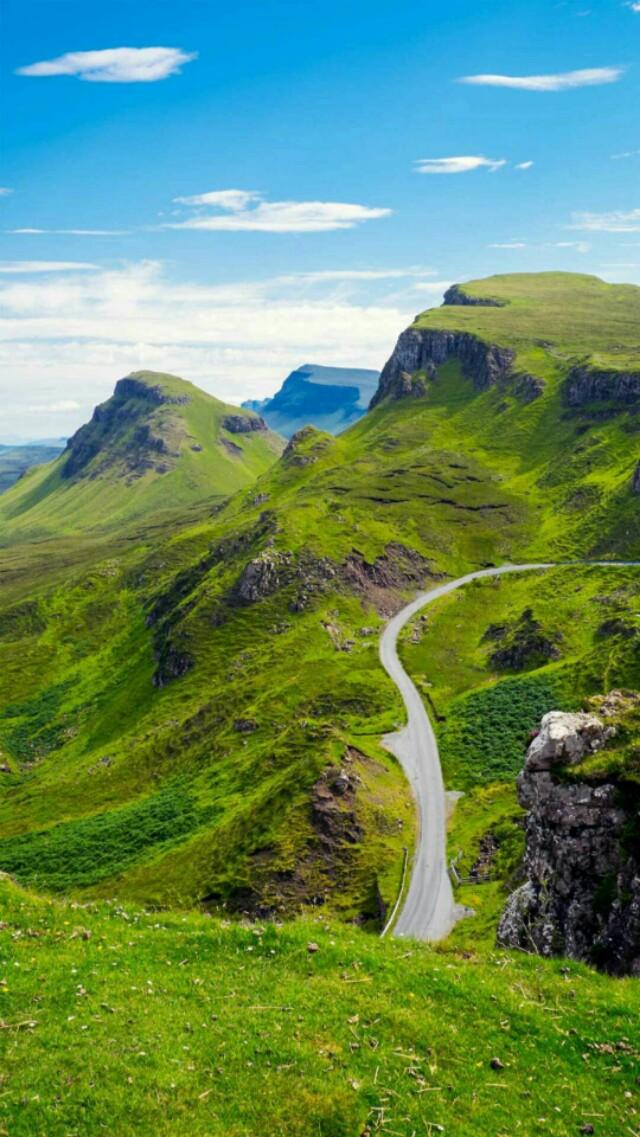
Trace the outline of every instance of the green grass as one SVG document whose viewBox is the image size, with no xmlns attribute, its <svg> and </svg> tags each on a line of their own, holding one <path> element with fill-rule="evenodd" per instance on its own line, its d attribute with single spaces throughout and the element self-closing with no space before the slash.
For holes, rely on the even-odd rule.
<svg viewBox="0 0 640 1137">
<path fill-rule="evenodd" d="M 0 576 L 0 749 L 11 772 L 0 778 L 0 835 L 7 858 L 19 855 L 21 879 L 32 880 L 44 841 L 57 850 L 38 886 L 64 888 L 127 896 L 144 903 L 220 903 L 295 913 L 317 899 L 348 918 L 367 917 L 377 887 L 388 905 L 395 898 L 404 849 L 414 838 L 410 793 L 394 760 L 380 750 L 379 737 L 403 720 L 401 701 L 378 664 L 376 643 L 385 615 L 411 596 L 419 579 L 509 560 L 640 555 L 637 500 L 629 488 L 637 454 L 637 414 L 631 407 L 597 420 L 583 409 L 567 415 L 560 389 L 570 356 L 550 353 L 544 395 L 527 406 L 499 390 L 478 392 L 450 361 L 423 397 L 383 404 L 337 439 L 310 429 L 286 455 L 229 499 L 194 500 L 206 484 L 187 480 L 188 463 L 206 461 L 202 451 L 140 490 L 142 515 L 108 530 L 85 527 L 95 516 L 91 486 L 119 510 L 136 490 L 114 476 L 73 490 L 90 496 L 68 515 L 64 486 L 14 520 L 33 537 L 46 508 L 54 537 L 18 544 L 10 523 L 0 529 Z M 443 619 L 444 634 L 406 657 L 414 674 L 426 673 L 435 710 L 447 717 L 440 733 L 446 777 L 457 789 L 512 779 L 522 760 L 528 732 L 559 697 L 571 701 L 617 682 L 640 684 L 631 639 L 596 639 L 598 623 L 635 603 L 631 583 L 621 576 L 618 605 L 614 575 L 579 575 L 491 585 L 451 598 L 428 619 Z M 559 340 L 575 316 L 575 343 L 587 336 L 583 302 L 598 352 L 609 334 L 629 345 L 638 290 L 616 292 L 590 278 L 499 278 L 513 301 L 507 309 L 441 309 L 427 321 L 510 320 L 539 339 Z M 562 633 L 562 659 L 539 672 L 497 676 L 486 669 L 490 645 L 479 643 L 488 624 L 504 618 L 513 625 L 535 598 L 534 611 L 551 634 Z M 327 859 L 312 806 L 314 787 L 327 769 L 343 762 L 351 747 L 359 752 L 359 785 L 353 810 L 358 839 L 343 839 Z M 159 828 L 157 842 L 119 845 L 121 811 L 142 809 L 178 784 L 191 803 L 171 839 Z M 262 554 L 282 559 L 281 578 L 269 596 L 244 608 L 235 602 L 235 589 L 248 561 Z M 73 852 L 84 825 L 114 833 L 102 879 L 91 885 Z M 190 392 L 188 431 L 204 439 L 221 405 L 177 380 L 161 377 L 170 394 Z M 422 557 L 422 570 L 394 579 L 393 568 L 407 562 L 398 545 Z M 245 735 L 233 728 L 238 718 L 255 720 L 258 729 Z M 161 659 L 165 686 L 152 685 Z M 187 672 L 170 681 L 171 665 Z M 491 330 L 506 337 L 506 323 Z"/>
<path fill-rule="evenodd" d="M 0 985 L 2 1069 L 0 1127 L 15 1137 L 76 1137 L 107 1132 L 114 1137 L 253 1137 L 360 1137 L 364 1134 L 446 1133 L 454 1137 L 506 1137 L 514 1134 L 568 1137 L 590 1123 L 602 1134 L 634 1133 L 638 1128 L 639 987 L 632 979 L 613 982 L 580 966 L 503 953 L 468 957 L 391 940 L 374 940 L 355 929 L 327 925 L 324 919 L 277 927 L 270 924 L 230 925 L 189 913 L 146 913 L 118 905 L 78 906 L 44 901 L 0 881 Z"/>
<path fill-rule="evenodd" d="M 640 688 L 640 570 L 574 566 L 474 582 L 426 609 L 426 621 L 416 620 L 418 643 L 411 626 L 404 634 L 401 649 L 405 665 L 434 708 L 446 786 L 466 793 L 457 806 L 450 825 L 449 855 L 458 858 L 461 875 L 466 876 L 480 852 L 482 839 L 491 834 L 498 839 L 498 851 L 486 884 L 461 886 L 458 899 L 478 912 L 478 919 L 460 924 L 454 934 L 455 943 L 479 942 L 493 943 L 496 926 L 522 852 L 522 815 L 515 798 L 515 778 L 522 767 L 528 743 L 543 714 L 552 709 L 579 710 L 595 695 L 620 688 Z M 550 637 L 557 637 L 561 659 L 516 674 L 495 670 L 490 661 L 497 641 L 486 633 L 493 626 L 517 628 L 527 608 Z M 615 777 L 619 780 L 638 781 L 638 735 L 632 713 L 629 724 L 612 745 L 573 771 L 575 777 Z"/>
</svg>

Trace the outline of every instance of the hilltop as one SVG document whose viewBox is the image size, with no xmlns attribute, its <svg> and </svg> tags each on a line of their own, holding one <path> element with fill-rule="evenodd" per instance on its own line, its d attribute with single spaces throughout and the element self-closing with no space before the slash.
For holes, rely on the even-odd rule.
<svg viewBox="0 0 640 1137">
<path fill-rule="evenodd" d="M 69 440 L 63 454 L 50 465 L 30 472 L 0 503 L 0 540 L 49 536 L 113 525 L 169 507 L 178 508 L 208 498 L 226 496 L 252 481 L 276 459 L 283 445 L 256 414 L 220 402 L 190 383 L 173 376 L 148 371 L 134 373 L 118 382 L 113 396 L 95 409 L 92 419 Z"/>
<path fill-rule="evenodd" d="M 506 320 L 511 308 L 455 303 L 426 314 L 403 334 L 382 375 L 374 408 L 338 438 L 310 427 L 298 433 L 259 479 L 213 509 L 209 500 L 91 547 L 82 541 L 8 550 L 1 560 L 4 586 L 0 609 L 0 742 L 6 767 L 0 811 L 0 862 L 22 881 L 57 891 L 287 916 L 316 904 L 367 927 L 379 928 L 397 895 L 405 848 L 411 849 L 414 820 L 409 788 L 379 738 L 403 719 L 398 695 L 379 668 L 375 644 L 382 624 L 414 591 L 447 574 L 505 560 L 640 558 L 635 471 L 640 459 L 638 403 L 634 393 L 640 358 L 631 341 L 639 290 L 562 276 L 562 318 L 566 323 L 593 290 L 591 342 L 585 326 L 561 342 L 546 326 L 547 311 L 559 305 L 555 274 L 497 279 L 464 289 L 506 293 L 546 362 L 536 371 L 513 354 L 514 329 L 484 328 L 484 317 Z M 621 618 L 604 641 L 590 619 L 568 657 L 584 660 L 580 683 L 534 683 L 514 705 L 508 728 L 479 747 L 454 740 L 444 755 L 449 788 L 477 788 L 460 834 L 462 854 L 470 857 L 499 817 L 514 817 L 514 800 L 503 789 L 521 766 L 527 732 L 545 711 L 616 684 L 633 687 L 637 675 L 624 628 L 638 596 L 635 581 L 616 583 L 593 568 L 594 587 L 606 579 Z M 625 345 L 624 367 L 607 398 L 569 399 L 576 357 L 570 345 L 582 337 L 581 368 L 611 354 L 611 336 Z M 471 670 L 437 641 L 458 696 L 492 683 L 492 674 Z M 573 625 L 583 617 L 572 605 L 575 572 L 553 577 L 550 604 Z M 524 594 L 498 649 L 510 652 L 531 597 Z M 487 587 L 478 616 L 491 623 L 495 593 Z M 486 918 L 487 934 L 497 917 L 497 880 Z M 466 731 L 482 724 L 482 711 L 458 723 Z M 417 342 L 412 371 L 404 345 Z M 533 651 L 527 670 L 546 663 Z M 461 646 L 474 659 L 475 640 Z M 168 473 L 154 483 L 169 489 Z"/>
</svg>

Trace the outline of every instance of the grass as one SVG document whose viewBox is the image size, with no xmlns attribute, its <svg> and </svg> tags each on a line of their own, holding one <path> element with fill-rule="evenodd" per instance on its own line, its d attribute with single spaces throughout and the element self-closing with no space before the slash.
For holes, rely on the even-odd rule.
<svg viewBox="0 0 640 1137">
<path fill-rule="evenodd" d="M 296 1137 L 359 1137 L 381 1133 L 445 1133 L 455 1137 L 504 1137 L 513 1134 L 567 1137 L 590 1123 L 598 1134 L 633 1133 L 638 1127 L 639 989 L 633 980 L 613 982 L 580 966 L 497 952 L 483 957 L 368 937 L 358 930 L 316 920 L 279 927 L 271 924 L 229 925 L 194 914 L 148 913 L 121 904 L 82 906 L 44 900 L 0 881 L 0 945 L 2 1078 L 0 1125 L 14 1137 L 72 1137 L 105 1131 L 115 1137 L 223 1137 Z"/>
<path fill-rule="evenodd" d="M 0 775 L 0 832 L 3 854 L 24 882 L 157 904 L 206 902 L 295 914 L 318 900 L 347 919 L 368 918 L 377 888 L 388 906 L 395 898 L 404 848 L 414 840 L 410 793 L 394 760 L 380 750 L 379 737 L 403 720 L 399 695 L 378 666 L 376 640 L 386 614 L 411 596 L 419 580 L 510 560 L 640 555 L 636 499 L 630 489 L 638 413 L 628 407 L 596 420 L 587 409 L 566 414 L 560 387 L 570 357 L 568 323 L 576 313 L 575 343 L 585 337 L 584 301 L 598 352 L 609 334 L 627 344 L 638 291 L 543 275 L 495 284 L 512 294 L 510 308 L 441 309 L 426 320 L 507 320 L 544 340 L 549 315 L 548 383 L 543 397 L 525 406 L 502 390 L 477 391 L 450 361 L 422 397 L 383 404 L 338 438 L 309 429 L 283 457 L 230 498 L 198 500 L 204 484 L 186 479 L 187 463 L 141 487 L 141 517 L 128 516 L 130 490 L 116 477 L 90 482 L 72 517 L 64 486 L 14 520 L 33 537 L 46 507 L 54 536 L 19 544 L 12 523 L 0 524 L 0 750 L 12 773 Z M 613 682 L 640 683 L 631 639 L 596 637 L 599 623 L 635 602 L 632 581 L 595 570 L 469 589 L 432 611 L 443 632 L 406 653 L 439 714 L 446 777 L 458 790 L 512 780 L 522 760 L 527 734 L 550 704 L 597 692 Z M 489 623 L 504 619 L 514 625 L 535 598 L 534 613 L 551 633 L 562 632 L 561 659 L 550 666 L 512 676 L 487 670 L 488 645 L 479 643 Z M 319 780 L 355 750 L 360 783 L 342 835 L 327 856 L 313 802 Z M 264 553 L 285 567 L 272 592 L 252 605 L 237 604 L 237 585 L 248 562 Z M 176 825 L 142 827 L 152 841 L 130 842 L 123 820 L 178 791 L 190 807 L 176 807 Z M 169 394 L 190 392 L 185 430 L 204 439 L 221 405 L 178 380 L 161 376 Z M 97 844 L 108 831 L 99 878 L 90 883 L 77 850 L 80 839 Z M 87 527 L 95 486 L 122 522 L 108 530 Z M 413 551 L 419 568 L 403 576 L 401 546 Z M 246 734 L 233 726 L 240 719 L 255 720 L 256 729 Z M 188 462 L 205 462 L 203 452 L 189 452 Z M 491 329 L 507 337 L 505 323 Z"/>
<path fill-rule="evenodd" d="M 482 841 L 492 835 L 498 846 L 486 883 L 461 886 L 457 899 L 478 912 L 478 919 L 459 925 L 454 935 L 455 943 L 477 942 L 481 936 L 489 947 L 493 943 L 496 925 L 522 853 L 522 812 L 516 803 L 515 784 L 531 734 L 543 714 L 552 709 L 577 710 L 590 705 L 593 696 L 619 688 L 637 689 L 640 685 L 640 619 L 640 572 L 636 569 L 573 566 L 475 582 L 428 607 L 427 618 L 406 630 L 401 647 L 404 664 L 435 710 L 442 763 L 447 788 L 466 791 L 452 818 L 449 839 L 450 856 L 456 858 L 461 876 L 467 876 L 480 853 Z M 490 661 L 497 642 L 489 631 L 522 627 L 522 612 L 530 609 L 545 633 L 559 645 L 561 659 L 539 666 L 536 661 L 524 674 L 497 671 Z M 620 781 L 638 781 L 638 730 L 632 710 L 628 726 L 611 746 L 574 771 L 575 777 L 614 777 Z"/>
<path fill-rule="evenodd" d="M 135 372 L 131 377 L 150 389 L 159 388 L 166 398 L 183 401 L 148 407 L 143 399 L 130 398 L 121 407 L 114 432 L 106 428 L 104 414 L 116 405 L 114 397 L 103 405 L 103 419 L 86 428 L 102 447 L 83 473 L 67 480 L 63 473 L 68 454 L 45 466 L 30 471 L 0 503 L 0 544 L 116 526 L 166 508 L 168 502 L 175 509 L 214 496 L 225 496 L 251 483 L 274 462 L 284 443 L 269 430 L 234 434 L 223 425 L 226 416 L 247 416 L 247 412 L 223 403 L 181 378 L 154 372 Z M 153 436 L 163 438 L 167 451 L 159 464 L 167 467 L 164 473 L 142 468 L 131 478 L 129 460 L 137 445 L 136 430 L 141 422 L 148 426 Z"/>
</svg>

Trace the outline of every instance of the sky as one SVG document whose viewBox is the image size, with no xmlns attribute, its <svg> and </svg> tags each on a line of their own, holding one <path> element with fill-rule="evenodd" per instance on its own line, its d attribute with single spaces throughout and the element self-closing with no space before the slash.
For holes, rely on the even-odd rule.
<svg viewBox="0 0 640 1137">
<path fill-rule="evenodd" d="M 446 285 L 495 273 L 555 269 L 595 273 L 608 280 L 640 283 L 640 0 L 491 0 L 490 5 L 471 0 L 349 0 L 246 0 L 240 5 L 191 0 L 3 0 L 1 65 L 0 280 L 0 439 L 68 436 L 126 373 L 143 368 L 177 373 L 230 403 L 273 393 L 291 370 L 304 363 L 382 368 L 400 331 L 417 312 L 440 303 Z"/>
</svg>

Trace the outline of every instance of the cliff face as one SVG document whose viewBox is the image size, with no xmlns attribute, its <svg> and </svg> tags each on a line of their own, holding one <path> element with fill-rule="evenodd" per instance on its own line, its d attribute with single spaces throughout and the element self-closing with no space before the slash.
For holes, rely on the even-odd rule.
<svg viewBox="0 0 640 1137">
<path fill-rule="evenodd" d="M 169 468 L 168 462 L 176 458 L 174 451 L 163 431 L 156 412 L 162 407 L 189 403 L 188 396 L 171 396 L 159 388 L 130 376 L 117 381 L 113 396 L 94 410 L 91 420 L 77 431 L 68 441 L 66 451 L 67 457 L 61 474 L 65 478 L 95 476 L 97 472 L 95 460 L 99 461 L 101 467 L 108 464 L 116 457 L 126 460 L 127 472 L 134 477 L 140 476 L 149 468 L 163 474 Z"/>
<path fill-rule="evenodd" d="M 564 401 L 569 407 L 577 408 L 591 402 L 613 401 L 623 411 L 640 404 L 640 371 L 609 371 L 580 366 L 572 369 L 567 376 L 564 387 Z"/>
<path fill-rule="evenodd" d="M 291 373 L 274 397 L 260 401 L 247 401 L 243 406 L 262 415 L 268 426 L 287 439 L 308 425 L 335 435 L 362 417 L 376 388 L 379 377 L 379 372 L 362 369 L 332 367 L 310 364 L 306 364 Z"/>
<path fill-rule="evenodd" d="M 512 369 L 515 353 L 510 349 L 486 343 L 471 333 L 411 327 L 401 334 L 392 355 L 383 369 L 378 389 L 371 402 L 372 408 L 387 397 L 398 398 L 413 394 L 425 394 L 426 386 L 424 379 L 416 376 L 416 372 L 426 372 L 427 376 L 433 377 L 438 367 L 452 358 L 459 359 L 463 374 L 471 379 L 478 390 L 483 390 L 504 380 L 514 379 L 514 389 L 525 402 L 542 392 L 542 381 L 532 376 L 513 373 Z"/>
<path fill-rule="evenodd" d="M 543 717 L 539 733 L 530 745 L 518 784 L 519 801 L 528 812 L 526 823 L 525 883 L 512 894 L 503 913 L 498 934 L 500 943 L 547 956 L 562 955 L 589 963 L 612 974 L 640 974 L 640 855 L 638 845 L 638 796 L 623 792 L 619 780 L 569 777 L 568 770 L 606 747 L 617 732 L 611 721 L 622 695 L 614 691 L 601 705 L 598 714 L 551 712 Z"/>
</svg>

